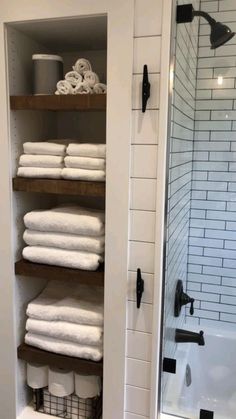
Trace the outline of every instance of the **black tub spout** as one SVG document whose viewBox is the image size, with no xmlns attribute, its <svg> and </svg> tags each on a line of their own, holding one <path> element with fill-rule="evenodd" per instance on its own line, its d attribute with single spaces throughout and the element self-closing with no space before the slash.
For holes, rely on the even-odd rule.
<svg viewBox="0 0 236 419">
<path fill-rule="evenodd" d="M 201 331 L 198 333 L 193 332 L 191 331 L 179 329 L 176 329 L 175 337 L 175 341 L 179 343 L 189 342 L 196 343 L 200 346 L 205 346 L 204 333 L 205 332 Z"/>
</svg>

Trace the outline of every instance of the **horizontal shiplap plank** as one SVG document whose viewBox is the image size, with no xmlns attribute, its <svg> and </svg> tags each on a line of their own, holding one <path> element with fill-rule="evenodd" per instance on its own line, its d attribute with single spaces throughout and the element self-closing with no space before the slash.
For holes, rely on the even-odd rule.
<svg viewBox="0 0 236 419">
<path fill-rule="evenodd" d="M 126 358 L 126 384 L 135 386 L 146 389 L 150 389 L 151 373 L 151 363 L 149 362 L 139 360 L 130 358 Z"/>
<path fill-rule="evenodd" d="M 153 302 L 154 275 L 145 273 L 142 272 L 142 277 L 144 281 L 144 292 L 142 296 L 142 302 L 151 303 Z M 128 274 L 128 299 L 132 301 L 136 301 L 136 290 L 137 272 L 131 272 L 131 270 Z"/>
<path fill-rule="evenodd" d="M 134 57 L 133 72 L 136 74 L 143 74 L 143 68 L 144 64 L 147 64 L 149 73 L 160 73 L 160 64 L 161 42 L 161 36 L 154 36 L 152 37 L 146 37 L 136 38 L 134 41 Z M 155 50 L 155 54 L 153 53 Z"/>
<path fill-rule="evenodd" d="M 140 332 L 151 333 L 152 333 L 152 317 L 153 313 L 151 304 L 142 303 L 141 308 L 142 309 L 138 309 L 135 302 L 128 301 L 127 304 L 128 315 L 127 316 L 127 328 L 130 330 L 135 330 Z"/>
<path fill-rule="evenodd" d="M 125 410 L 128 412 L 136 413 L 136 414 L 149 417 L 150 407 L 150 391 L 148 390 L 139 388 L 128 385 L 126 385 L 126 395 Z"/>
<path fill-rule="evenodd" d="M 162 4 L 163 0 L 149 0 L 148 4 L 142 0 L 135 0 L 135 11 L 134 30 L 134 34 L 139 37 L 142 36 L 161 35 L 162 29 Z"/>
<path fill-rule="evenodd" d="M 156 180 L 150 179 L 137 179 L 133 178 L 132 180 L 131 178 L 131 209 L 144 210 L 151 211 L 155 211 L 156 205 Z"/>
<path fill-rule="evenodd" d="M 127 341 L 126 356 L 132 358 L 141 360 L 146 361 L 151 361 L 152 341 L 152 336 L 150 333 L 146 333 L 133 330 L 127 330 L 126 335 L 127 339 L 125 340 Z"/>
<path fill-rule="evenodd" d="M 130 241 L 129 244 L 129 270 L 132 271 L 136 271 L 138 267 L 139 268 L 144 272 L 149 273 L 154 273 L 154 253 L 155 247 L 153 243 L 140 242 Z"/>
<path fill-rule="evenodd" d="M 131 148 L 131 176 L 139 178 L 156 178 L 157 174 L 157 146 L 153 145 L 133 145 Z"/>
</svg>

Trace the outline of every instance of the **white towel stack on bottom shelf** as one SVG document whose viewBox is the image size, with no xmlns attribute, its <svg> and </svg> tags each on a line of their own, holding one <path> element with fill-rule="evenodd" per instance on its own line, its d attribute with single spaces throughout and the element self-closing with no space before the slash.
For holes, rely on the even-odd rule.
<svg viewBox="0 0 236 419">
<path fill-rule="evenodd" d="M 98 268 L 100 263 L 104 262 L 105 230 L 104 224 L 105 220 L 104 211 L 94 210 L 90 210 L 74 205 L 64 205 L 48 210 L 39 210 L 31 211 L 24 216 L 24 221 L 26 229 L 23 238 L 28 246 L 23 249 L 23 257 L 32 262 L 53 265 L 70 268 L 94 271 Z"/>
<path fill-rule="evenodd" d="M 65 157 L 65 167 L 62 171 L 62 177 L 66 179 L 80 180 L 93 181 L 104 181 L 106 173 L 106 145 L 104 144 L 73 143 L 68 145 L 67 152 L 68 156 Z"/>
<path fill-rule="evenodd" d="M 103 354 L 103 288 L 97 287 L 91 287 L 79 284 L 76 281 L 68 280 L 66 281 L 50 281 L 47 286 L 39 296 L 28 305 L 27 310 L 28 319 L 26 325 L 25 343 L 38 348 L 55 353 L 96 361 L 101 361 Z"/>
<path fill-rule="evenodd" d="M 64 165 L 64 158 L 66 151 L 66 140 L 62 140 L 58 142 L 54 141 L 42 142 L 27 142 L 23 144 L 24 154 L 20 156 L 19 163 L 19 167 L 17 172 L 17 176 L 21 177 L 42 178 L 46 178 L 57 179 L 61 178 L 61 172 Z"/>
</svg>

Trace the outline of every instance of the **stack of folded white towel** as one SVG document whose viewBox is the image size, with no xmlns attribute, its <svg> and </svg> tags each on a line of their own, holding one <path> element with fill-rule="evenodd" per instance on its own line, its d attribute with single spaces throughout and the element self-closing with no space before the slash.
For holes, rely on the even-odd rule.
<svg viewBox="0 0 236 419">
<path fill-rule="evenodd" d="M 90 62 L 87 59 L 81 58 L 78 59 L 73 67 L 72 66 L 73 70 L 66 73 L 64 80 L 60 80 L 57 84 L 57 89 L 55 93 L 57 95 L 80 94 L 91 94 L 95 93 L 100 94 L 105 94 L 107 90 L 105 83 L 100 83 L 98 75 L 92 71 L 92 67 Z"/>
<path fill-rule="evenodd" d="M 26 229 L 24 233 L 23 238 L 27 246 L 23 250 L 23 258 L 31 262 L 59 266 L 69 268 L 94 271 L 98 268 L 100 263 L 104 262 L 105 230 L 104 224 L 105 222 L 105 216 L 104 211 L 90 210 L 74 205 L 64 205 L 48 210 L 35 210 L 28 213 L 24 216 L 24 222 Z"/>
<path fill-rule="evenodd" d="M 74 143 L 68 145 L 67 151 L 67 155 L 65 158 L 65 167 L 62 171 L 62 177 L 66 179 L 98 181 L 104 181 L 106 174 L 106 144 L 80 144 Z"/>
<path fill-rule="evenodd" d="M 61 177 L 61 171 L 64 166 L 64 157 L 66 153 L 66 146 L 64 142 L 65 140 L 59 140 L 57 143 L 53 141 L 47 142 L 27 142 L 23 144 L 24 154 L 20 156 L 19 162 L 19 166 L 18 170 L 17 175 L 21 177 L 48 178 L 57 179 Z"/>
<path fill-rule="evenodd" d="M 47 351 L 97 361 L 101 361 L 103 354 L 103 323 L 104 317 L 103 313 L 104 309 L 103 304 L 103 289 L 99 287 L 90 287 L 78 284 L 76 281 L 66 280 L 68 281 L 50 281 L 47 286 L 39 296 L 28 305 L 27 312 L 28 319 L 26 325 L 25 343 Z"/>
</svg>

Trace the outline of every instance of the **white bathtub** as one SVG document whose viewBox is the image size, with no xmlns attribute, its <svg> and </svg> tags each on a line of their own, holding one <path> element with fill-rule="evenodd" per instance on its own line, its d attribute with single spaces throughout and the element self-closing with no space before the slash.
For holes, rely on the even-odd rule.
<svg viewBox="0 0 236 419">
<path fill-rule="evenodd" d="M 214 412 L 214 419 L 236 419 L 236 332 L 227 331 L 222 333 L 204 328 L 205 346 L 199 346 L 195 344 L 178 344 L 178 349 L 176 354 L 177 364 L 177 371 L 176 375 L 170 375 L 163 396 L 163 412 L 177 417 L 192 419 L 199 419 L 199 413 L 200 409 L 208 410 Z M 185 375 L 187 363 L 191 367 L 192 383 L 188 388 L 185 382 Z M 169 416 L 162 415 L 163 419 Z"/>
</svg>

